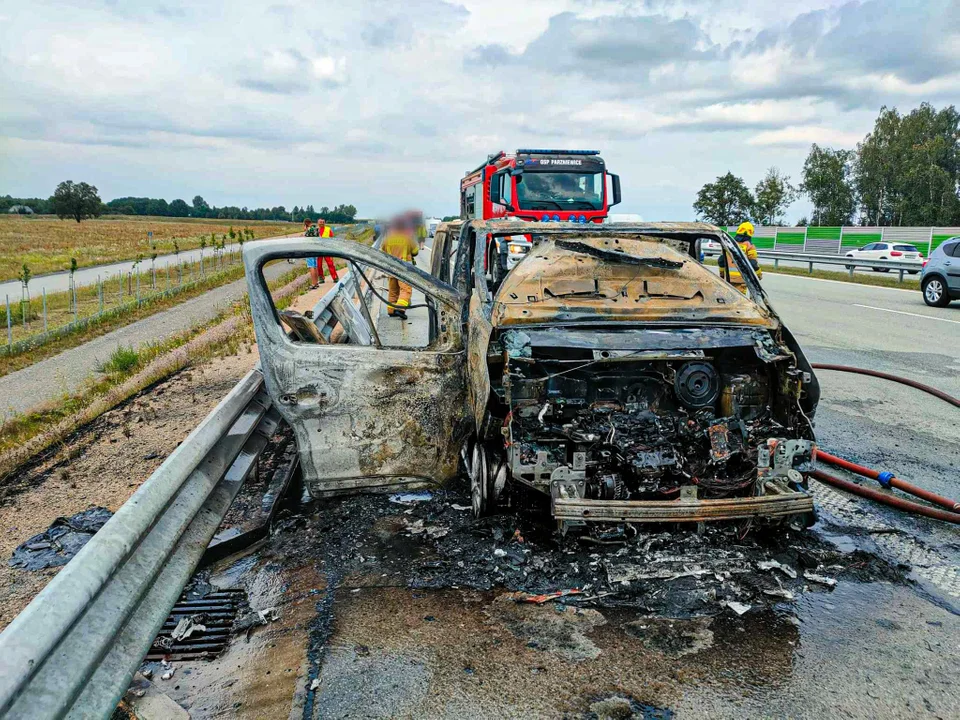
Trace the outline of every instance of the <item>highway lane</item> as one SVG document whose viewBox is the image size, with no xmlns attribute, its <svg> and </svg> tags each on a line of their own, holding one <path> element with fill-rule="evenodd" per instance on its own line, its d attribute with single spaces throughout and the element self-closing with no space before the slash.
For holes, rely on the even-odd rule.
<svg viewBox="0 0 960 720">
<path fill-rule="evenodd" d="M 844 364 L 889 372 L 923 382 L 960 397 L 960 304 L 941 309 L 926 306 L 917 292 L 766 273 L 762 281 L 774 307 L 795 336 L 811 362 Z M 960 496 L 960 410 L 920 391 L 881 379 L 822 370 L 816 372 L 821 385 L 821 399 L 816 418 L 817 440 L 823 449 L 880 470 L 888 470 L 917 485 L 954 498 Z M 859 536 L 878 523 L 898 532 L 874 537 L 883 553 L 915 567 L 918 582 L 937 598 L 955 607 L 960 607 L 960 557 L 957 526 L 907 515 L 864 500 L 849 500 L 844 494 L 825 491 L 817 498 L 826 523 L 836 523 L 835 532 Z M 875 481 L 865 480 L 864 485 L 879 489 Z"/>
<path fill-rule="evenodd" d="M 955 395 L 960 395 L 960 302 L 944 308 L 933 308 L 924 304 L 919 292 L 766 273 L 762 281 L 776 310 L 805 347 L 817 348 L 817 352 L 852 363 L 872 362 L 872 368 L 907 374 L 921 381 L 928 381 Z M 817 358 L 824 363 L 840 361 Z"/>
</svg>

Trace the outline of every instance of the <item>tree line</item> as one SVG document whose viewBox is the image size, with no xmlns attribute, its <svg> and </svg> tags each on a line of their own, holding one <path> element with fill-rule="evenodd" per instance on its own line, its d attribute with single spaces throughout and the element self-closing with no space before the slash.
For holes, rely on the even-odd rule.
<svg viewBox="0 0 960 720">
<path fill-rule="evenodd" d="M 96 187 L 82 182 L 65 181 L 59 184 L 51 198 L 15 198 L 9 195 L 0 198 L 0 212 L 28 212 L 27 208 L 35 214 L 54 214 L 63 219 L 69 218 L 80 222 L 84 219 L 106 215 L 127 215 L 193 218 L 282 221 L 303 222 L 306 218 L 315 221 L 321 218 L 330 223 L 353 223 L 358 210 L 353 205 L 343 204 L 330 208 L 324 205 L 317 211 L 313 205 L 295 206 L 289 211 L 283 206 L 268 208 L 253 208 L 230 206 L 218 207 L 210 205 L 199 195 L 194 197 L 191 205 L 181 198 L 168 202 L 164 199 L 141 197 L 120 197 L 103 204 Z"/>
<path fill-rule="evenodd" d="M 796 225 L 945 226 L 960 225 L 960 113 L 951 105 L 938 111 L 926 102 L 904 116 L 895 108 L 882 107 L 873 129 L 854 149 L 835 149 L 813 144 L 803 165 L 800 185 L 795 187 L 777 168 L 770 168 L 752 192 L 742 179 L 729 172 L 701 188 L 693 205 L 699 217 L 719 225 L 732 226 L 750 218 L 760 224 L 774 225 L 783 224 L 786 210 L 801 194 L 809 199 L 813 207 L 811 218 L 800 218 Z"/>
</svg>

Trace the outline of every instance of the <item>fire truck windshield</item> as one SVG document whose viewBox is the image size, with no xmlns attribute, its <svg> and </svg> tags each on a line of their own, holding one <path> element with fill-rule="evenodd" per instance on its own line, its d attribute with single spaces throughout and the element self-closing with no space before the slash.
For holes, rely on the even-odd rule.
<svg viewBox="0 0 960 720">
<path fill-rule="evenodd" d="M 517 197 L 519 208 L 529 210 L 599 210 L 603 208 L 603 192 L 604 176 L 603 172 L 591 173 L 561 172 L 529 172 L 517 176 Z"/>
</svg>

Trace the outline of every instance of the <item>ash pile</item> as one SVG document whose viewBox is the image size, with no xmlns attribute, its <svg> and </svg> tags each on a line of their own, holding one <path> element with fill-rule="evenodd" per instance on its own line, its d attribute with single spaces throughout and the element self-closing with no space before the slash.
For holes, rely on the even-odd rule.
<svg viewBox="0 0 960 720">
<path fill-rule="evenodd" d="M 450 488 L 434 492 L 357 496 L 325 501 L 303 510 L 310 516 L 290 515 L 278 522 L 281 543 L 297 554 L 316 553 L 338 577 L 371 576 L 379 584 L 389 583 L 417 589 L 467 588 L 481 590 L 504 589 L 529 595 L 533 603 L 557 600 L 573 605 L 638 608 L 647 612 L 678 617 L 729 612 L 736 614 L 793 602 L 804 592 L 830 592 L 840 580 L 906 582 L 904 570 L 866 551 L 843 552 L 811 530 L 799 526 L 753 527 L 745 523 L 711 524 L 699 533 L 691 526 L 676 527 L 623 525 L 598 527 L 591 533 L 563 535 L 544 522 L 543 508 L 529 507 L 475 520 L 470 512 L 468 488 L 460 481 Z"/>
</svg>

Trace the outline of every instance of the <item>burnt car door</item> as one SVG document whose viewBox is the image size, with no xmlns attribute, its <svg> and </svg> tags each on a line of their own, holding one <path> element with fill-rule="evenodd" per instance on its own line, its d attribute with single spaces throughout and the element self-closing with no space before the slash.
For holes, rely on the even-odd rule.
<svg viewBox="0 0 960 720">
<path fill-rule="evenodd" d="M 316 241 L 293 240 L 249 243 L 244 250 L 251 306 L 267 391 L 296 436 L 305 483 L 315 497 L 354 491 L 421 486 L 446 481 L 456 474 L 460 446 L 466 433 L 465 353 L 461 324 L 463 297 L 456 289 L 427 273 L 372 248 L 355 243 L 324 239 L 322 254 L 347 261 L 349 272 L 312 310 L 295 318 L 301 325 L 305 318 L 321 326 L 313 338 L 301 332 L 286 332 L 280 320 L 297 329 L 276 307 L 261 272 L 268 261 L 315 256 L 319 249 Z M 386 319 L 384 291 L 378 278 L 393 277 L 414 287 L 414 304 L 407 309 L 426 308 L 430 318 L 420 316 L 417 330 L 426 340 L 416 347 L 397 343 L 399 319 Z M 339 318 L 345 330 L 338 334 L 329 331 Z"/>
</svg>

